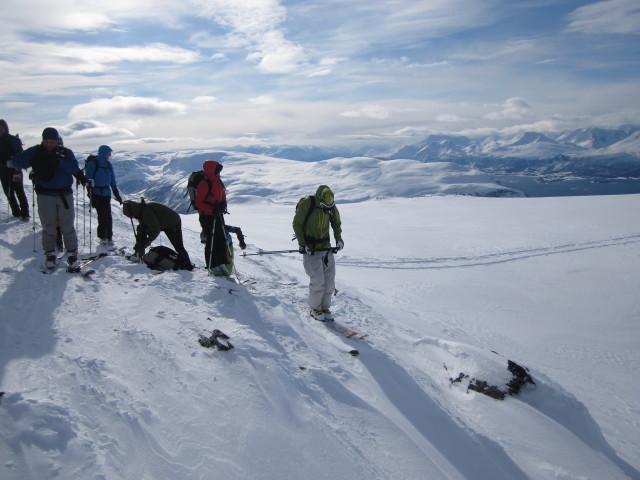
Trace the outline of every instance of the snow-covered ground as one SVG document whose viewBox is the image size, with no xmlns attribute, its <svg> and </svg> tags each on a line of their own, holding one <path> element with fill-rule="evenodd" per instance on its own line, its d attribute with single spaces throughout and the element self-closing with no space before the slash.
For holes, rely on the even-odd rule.
<svg viewBox="0 0 640 480">
<path fill-rule="evenodd" d="M 95 262 L 96 274 L 87 278 L 60 271 L 48 277 L 39 272 L 42 257 L 38 224 L 35 250 L 32 224 L 9 220 L 0 223 L 0 392 L 0 477 L 4 479 L 380 479 L 640 479 L 640 322 L 640 195 L 623 196 L 544 198 L 487 198 L 447 196 L 369 200 L 341 205 L 346 248 L 337 255 L 337 293 L 333 310 L 339 323 L 369 336 L 365 339 L 348 339 L 308 317 L 306 303 L 307 281 L 299 254 L 258 255 L 235 258 L 241 285 L 207 276 L 204 271 L 158 273 L 114 255 Z M 244 229 L 249 252 L 297 248 L 291 240 L 294 203 L 277 203 L 236 190 L 230 196 L 227 223 Z M 536 384 L 502 402 L 466 389 L 471 378 L 505 386 L 508 359 L 528 368 Z M 204 265 L 197 215 L 185 215 L 182 223 L 187 247 L 198 266 Z M 202 348 L 198 342 L 199 334 L 209 335 L 215 327 L 229 335 L 235 348 L 228 352 Z M 114 205 L 115 241 L 124 247 L 133 245 L 131 225 Z M 83 255 L 89 255 L 88 218 L 80 212 L 80 238 L 86 240 Z M 452 384 L 461 372 L 469 377 Z"/>
</svg>

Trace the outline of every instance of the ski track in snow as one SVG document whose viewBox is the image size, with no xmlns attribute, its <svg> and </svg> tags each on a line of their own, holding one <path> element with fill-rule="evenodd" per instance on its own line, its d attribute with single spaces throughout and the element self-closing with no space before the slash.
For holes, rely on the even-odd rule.
<svg viewBox="0 0 640 480">
<path fill-rule="evenodd" d="M 338 292 L 334 301 L 339 323 L 369 336 L 365 339 L 348 339 L 308 316 L 306 277 L 299 270 L 295 275 L 270 258 L 257 258 L 243 264 L 239 278 L 246 286 L 207 276 L 204 271 L 155 273 L 113 255 L 96 261 L 94 277 L 84 278 L 60 270 L 48 277 L 39 272 L 39 260 L 30 253 L 33 232 L 30 225 L 9 223 L 0 227 L 2 251 L 24 252 L 0 273 L 5 318 L 20 318 L 20 325 L 1 323 L 0 379 L 13 389 L 0 402 L 0 424 L 12 458 L 0 458 L 4 472 L 30 472 L 31 478 L 202 478 L 211 472 L 232 478 L 297 478 L 304 467 L 307 478 L 395 478 L 398 471 L 406 478 L 420 478 L 426 470 L 431 478 L 468 478 L 525 479 L 534 467 L 559 478 L 575 478 L 576 472 L 562 470 L 565 462 L 534 441 L 544 435 L 577 437 L 583 443 L 570 465 L 582 464 L 581 471 L 612 478 L 640 478 L 638 471 L 617 456 L 583 403 L 545 377 L 536 377 L 537 386 L 526 391 L 519 400 L 485 411 L 469 400 L 477 397 L 451 385 L 448 378 L 459 371 L 499 374 L 507 360 L 494 353 L 432 337 L 415 338 L 410 329 L 395 325 L 363 303 L 354 292 Z M 339 255 L 338 264 L 355 268 L 417 269 L 472 267 L 640 242 L 640 234 L 570 244 L 448 258 L 371 260 Z M 492 414 L 541 432 L 508 445 L 484 432 L 475 418 Z M 236 348 L 228 352 L 202 349 L 197 343 L 198 334 L 208 334 L 215 327 L 228 334 Z M 290 465 L 269 465 L 238 452 L 269 452 L 275 445 L 295 451 Z M 269 429 L 269 417 L 291 422 L 292 439 L 277 438 Z M 309 427 L 322 431 L 329 441 L 327 445 L 305 445 L 301 433 Z M 38 374 L 50 379 L 51 390 L 18 389 L 20 381 L 27 384 Z M 243 412 L 234 407 L 236 397 L 256 404 L 255 412 Z M 172 413 L 183 420 L 177 409 L 190 411 L 188 424 L 173 425 Z M 113 343 L 122 357 L 101 356 Z M 394 460 L 388 453 L 391 446 L 405 455 Z M 120 221 L 119 241 L 126 241 L 126 226 Z M 34 302 L 21 302 L 25 291 L 33 292 Z M 18 370 L 4 379 L 11 364 Z M 355 348 L 361 353 L 356 358 L 347 353 Z M 604 459 L 588 458 L 594 450 Z M 620 470 L 607 469 L 610 462 Z M 37 367 L 23 361 L 31 358 Z"/>
<path fill-rule="evenodd" d="M 640 233 L 624 236 L 578 243 L 574 243 L 541 248 L 521 249 L 493 253 L 475 256 L 446 257 L 438 258 L 405 258 L 401 257 L 381 260 L 359 259 L 347 255 L 336 261 L 341 265 L 361 268 L 382 269 L 386 268 L 412 270 L 441 269 L 461 268 L 493 265 L 503 263 L 525 260 L 537 257 L 571 253 L 586 250 L 603 248 L 640 243 Z"/>
</svg>

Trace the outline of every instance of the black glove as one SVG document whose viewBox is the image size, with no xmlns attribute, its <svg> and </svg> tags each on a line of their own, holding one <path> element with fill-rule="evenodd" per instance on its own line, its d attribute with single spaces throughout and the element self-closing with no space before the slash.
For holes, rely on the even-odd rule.
<svg viewBox="0 0 640 480">
<path fill-rule="evenodd" d="M 244 240 L 244 236 L 239 234 L 238 237 L 239 245 L 241 249 L 241 250 L 245 250 L 247 246 Z"/>
<path fill-rule="evenodd" d="M 81 184 L 84 187 L 86 185 L 87 181 L 87 179 L 85 175 L 82 171 L 83 170 L 80 170 L 74 175 L 77 180 L 77 182 Z"/>
<path fill-rule="evenodd" d="M 123 202 L 118 189 L 117 187 L 112 187 L 112 190 L 115 198 L 122 206 Z"/>
<path fill-rule="evenodd" d="M 228 214 L 227 207 L 227 203 L 225 202 L 218 202 L 213 205 L 212 211 L 213 210 L 214 215 L 218 215 Z"/>
<path fill-rule="evenodd" d="M 306 246 L 300 246 L 299 249 L 299 253 L 304 254 L 313 255 L 314 251 L 309 247 L 305 245 Z"/>
</svg>

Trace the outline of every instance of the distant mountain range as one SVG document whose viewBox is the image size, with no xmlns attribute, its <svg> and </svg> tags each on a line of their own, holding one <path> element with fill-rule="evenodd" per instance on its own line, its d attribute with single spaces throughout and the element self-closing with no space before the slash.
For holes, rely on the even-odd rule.
<svg viewBox="0 0 640 480">
<path fill-rule="evenodd" d="M 224 176 L 231 193 L 237 196 L 259 196 L 274 202 L 293 202 L 318 187 L 298 180 L 296 173 L 312 171 L 319 182 L 328 182 L 340 188 L 343 201 L 360 201 L 367 198 L 360 186 L 365 185 L 379 197 L 392 196 L 406 197 L 437 194 L 454 194 L 508 197 L 530 195 L 530 188 L 523 193 L 520 185 L 506 180 L 510 178 L 532 178 L 540 185 L 578 179 L 587 183 L 634 182 L 640 179 L 640 127 L 627 126 L 617 129 L 587 128 L 553 135 L 536 132 L 526 132 L 511 137 L 497 136 L 471 137 L 456 135 L 430 135 L 418 143 L 404 146 L 390 154 L 374 147 L 346 148 L 336 147 L 330 148 L 289 146 L 247 147 L 148 154 L 119 152 L 114 165 L 120 188 L 127 195 L 143 195 L 149 199 L 164 202 L 182 211 L 186 211 L 185 187 L 189 172 L 202 169 L 202 162 L 209 158 L 225 164 Z"/>
<path fill-rule="evenodd" d="M 237 147 L 231 150 L 282 158 L 304 161 L 317 161 L 340 157 L 364 156 L 385 159 L 411 159 L 423 162 L 450 162 L 473 167 L 492 174 L 556 175 L 605 178 L 620 177 L 640 177 L 640 126 L 627 125 L 614 129 L 592 127 L 554 134 L 546 134 L 530 131 L 511 136 L 488 135 L 479 137 L 433 134 L 416 143 L 401 147 L 390 154 L 379 147 L 331 148 L 284 146 L 252 147 L 247 148 Z"/>
</svg>

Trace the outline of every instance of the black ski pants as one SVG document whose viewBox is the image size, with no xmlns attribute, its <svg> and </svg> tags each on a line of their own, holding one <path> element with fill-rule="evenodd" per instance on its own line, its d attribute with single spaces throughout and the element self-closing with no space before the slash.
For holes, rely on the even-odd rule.
<svg viewBox="0 0 640 480">
<path fill-rule="evenodd" d="M 188 253 L 184 247 L 183 238 L 181 227 L 181 223 L 176 226 L 165 230 L 164 232 L 178 255 L 178 260 L 179 268 L 184 269 L 190 269 L 191 263 Z"/>
<path fill-rule="evenodd" d="M 212 268 L 221 265 L 225 265 L 228 263 L 227 254 L 227 243 L 225 229 L 224 219 L 222 215 L 200 215 L 199 218 L 202 229 L 206 236 L 206 242 L 204 251 L 206 268 Z"/>
<path fill-rule="evenodd" d="M 24 189 L 22 175 L 22 171 L 4 166 L 0 166 L 0 179 L 4 193 L 6 196 L 10 206 L 13 217 L 19 217 L 24 218 L 29 217 L 29 207 L 27 198 Z"/>
<path fill-rule="evenodd" d="M 113 233 L 112 228 L 111 196 L 102 196 L 93 194 L 91 195 L 92 205 L 96 211 L 98 219 L 97 235 L 99 239 L 108 240 L 112 240 Z"/>
</svg>

